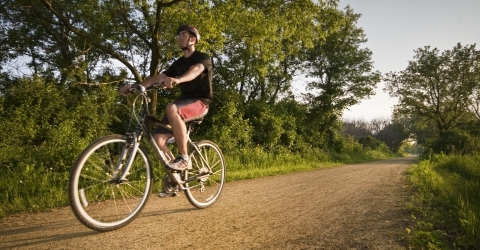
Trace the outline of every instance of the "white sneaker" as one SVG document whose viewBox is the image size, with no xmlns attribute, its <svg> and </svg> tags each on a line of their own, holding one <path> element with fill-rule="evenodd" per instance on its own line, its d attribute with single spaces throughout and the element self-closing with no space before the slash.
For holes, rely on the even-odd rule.
<svg viewBox="0 0 480 250">
<path fill-rule="evenodd" d="M 189 169 L 192 169 L 192 165 L 190 160 L 186 160 L 182 157 L 180 156 L 178 156 L 170 163 L 166 165 L 171 169 L 175 170 L 182 171 Z"/>
</svg>

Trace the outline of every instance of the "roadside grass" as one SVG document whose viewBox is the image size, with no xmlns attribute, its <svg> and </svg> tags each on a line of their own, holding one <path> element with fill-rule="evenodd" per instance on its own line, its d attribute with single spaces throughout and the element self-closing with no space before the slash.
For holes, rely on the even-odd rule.
<svg viewBox="0 0 480 250">
<path fill-rule="evenodd" d="M 331 153 L 323 151 L 320 149 L 310 149 L 309 153 L 295 154 L 279 151 L 281 152 L 268 153 L 259 148 L 253 149 L 248 149 L 240 150 L 233 154 L 225 154 L 227 165 L 227 181 L 256 178 L 266 176 L 276 175 L 332 167 L 348 164 L 365 162 L 390 158 L 401 155 L 393 154 L 384 150 L 377 150 L 363 149 L 360 147 L 355 147 L 347 152 L 337 153 Z"/>
<path fill-rule="evenodd" d="M 365 149 L 360 146 L 353 151 L 349 151 L 338 154 L 333 154 L 319 150 L 312 149 L 307 153 L 302 155 L 289 153 L 280 149 L 275 152 L 266 152 L 260 148 L 248 149 L 240 149 L 235 152 L 224 153 L 227 166 L 227 182 L 243 179 L 248 179 L 316 169 L 337 166 L 352 163 L 357 163 L 389 158 L 396 156 L 390 153 Z M 7 167 L 0 176 L 0 218 L 18 213 L 42 211 L 55 208 L 68 206 L 68 188 L 69 168 L 62 171 L 27 165 L 15 171 Z M 163 168 L 152 160 L 154 172 L 154 185 L 151 191 L 158 192 L 161 188 L 161 181 L 163 177 Z"/>
<path fill-rule="evenodd" d="M 21 171 L 13 171 L 7 167 L 2 173 L 0 180 L 0 199 L 2 202 L 0 205 L 0 218 L 10 214 L 20 213 L 30 211 L 39 211 L 57 207 L 66 206 L 68 198 L 67 195 L 68 172 L 61 173 L 45 168 L 36 168 L 32 165 L 28 165 Z"/>
<path fill-rule="evenodd" d="M 307 156 L 283 152 L 269 153 L 265 152 L 259 148 L 254 149 L 243 149 L 234 154 L 226 154 L 225 156 L 227 164 L 227 182 L 230 181 L 245 179 L 251 179 L 265 176 L 269 176 L 316 169 L 341 165 L 341 163 L 332 161 L 329 155 L 321 151 L 317 151 L 316 154 L 310 154 Z"/>
<path fill-rule="evenodd" d="M 480 249 L 480 155 L 471 155 L 467 156 L 455 155 L 448 156 L 444 155 L 438 155 L 427 160 L 423 160 L 409 169 L 409 180 L 414 190 L 409 207 L 415 226 L 411 229 L 407 229 L 410 246 L 414 249 Z"/>
</svg>

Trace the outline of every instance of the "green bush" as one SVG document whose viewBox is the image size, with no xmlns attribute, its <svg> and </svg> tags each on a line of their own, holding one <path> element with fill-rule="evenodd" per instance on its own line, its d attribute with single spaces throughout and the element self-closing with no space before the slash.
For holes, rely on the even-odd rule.
<svg viewBox="0 0 480 250">
<path fill-rule="evenodd" d="M 200 133 L 196 133 L 194 138 L 199 140 L 204 139 L 214 140 L 218 145 L 221 145 L 222 150 L 226 152 L 233 150 L 238 147 L 247 148 L 251 146 L 251 136 L 253 128 L 249 123 L 249 121 L 243 118 L 243 112 L 234 101 L 228 101 L 223 103 L 221 107 L 213 113 L 208 115 L 208 119 L 212 119 L 212 126 L 208 127 L 204 134 Z M 201 127 L 205 130 L 202 123 Z"/>
<path fill-rule="evenodd" d="M 114 106 L 117 93 L 112 87 L 87 87 L 82 91 L 74 91 L 75 87 L 68 89 L 51 82 L 46 82 L 42 79 L 33 77 L 21 79 L 14 82 L 11 88 L 2 92 L 2 107 L 0 115 L 0 126 L 5 129 L 0 130 L 0 166 L 2 173 L 0 180 L 0 216 L 18 211 L 35 211 L 60 206 L 67 205 L 66 190 L 70 168 L 78 155 L 88 144 L 99 136 L 111 133 L 109 126 L 117 119 L 115 115 L 118 109 Z"/>
<path fill-rule="evenodd" d="M 362 137 L 358 139 L 358 141 L 363 147 L 373 149 L 375 150 L 376 149 L 381 145 L 381 142 L 376 139 L 372 136 L 365 136 L 367 137 Z"/>
<path fill-rule="evenodd" d="M 444 131 L 428 142 L 427 148 L 431 149 L 433 153 L 437 154 L 441 153 L 450 154 L 467 154 L 478 153 L 480 149 L 479 138 L 473 136 L 469 134 L 465 131 L 457 130 L 453 130 L 449 131 Z"/>
<path fill-rule="evenodd" d="M 282 117 L 274 114 L 272 107 L 271 107 L 260 102 L 251 102 L 248 106 L 245 112 L 245 118 L 248 119 L 253 128 L 252 133 L 252 139 L 253 143 L 260 146 L 268 149 L 272 149 L 274 147 L 279 144 L 281 135 L 285 133 Z"/>
</svg>

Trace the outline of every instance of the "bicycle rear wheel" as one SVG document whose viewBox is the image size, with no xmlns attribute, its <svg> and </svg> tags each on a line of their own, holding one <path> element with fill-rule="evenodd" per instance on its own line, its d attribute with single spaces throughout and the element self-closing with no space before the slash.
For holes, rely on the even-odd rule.
<svg viewBox="0 0 480 250">
<path fill-rule="evenodd" d="M 71 170 L 69 182 L 69 197 L 72 209 L 77 218 L 85 225 L 90 228 L 101 231 L 108 231 L 120 228 L 128 224 L 140 213 L 148 198 L 152 184 L 152 175 L 151 166 L 145 149 L 139 146 L 126 179 L 120 179 L 120 175 L 114 173 L 123 152 L 128 158 L 132 152 L 130 143 L 125 135 L 109 135 L 101 138 L 95 141 L 86 148 L 80 155 Z M 126 165 L 126 159 L 121 163 Z"/>
<path fill-rule="evenodd" d="M 185 193 L 190 203 L 196 207 L 201 208 L 205 208 L 211 206 L 218 198 L 222 190 L 226 176 L 226 170 L 224 158 L 222 152 L 216 144 L 207 140 L 203 140 L 196 144 L 198 151 L 194 150 L 189 154 L 192 162 L 192 170 L 185 171 L 185 179 L 193 178 L 193 180 L 187 182 Z"/>
</svg>

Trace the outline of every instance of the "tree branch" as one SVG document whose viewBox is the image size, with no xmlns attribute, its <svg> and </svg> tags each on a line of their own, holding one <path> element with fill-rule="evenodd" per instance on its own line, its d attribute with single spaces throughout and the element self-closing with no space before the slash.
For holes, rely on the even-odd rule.
<svg viewBox="0 0 480 250">
<path fill-rule="evenodd" d="M 55 9 L 53 7 L 50 1 L 46 0 L 39 0 L 44 3 L 45 7 L 55 15 L 63 24 L 67 29 L 71 31 L 90 42 L 91 44 L 105 52 L 114 58 L 118 60 L 128 68 L 132 73 L 137 81 L 141 81 L 142 78 L 135 68 L 124 58 L 119 54 L 110 48 L 98 42 L 93 40 L 86 34 L 79 29 L 75 27 L 68 21 L 66 17 L 65 17 Z"/>
</svg>

